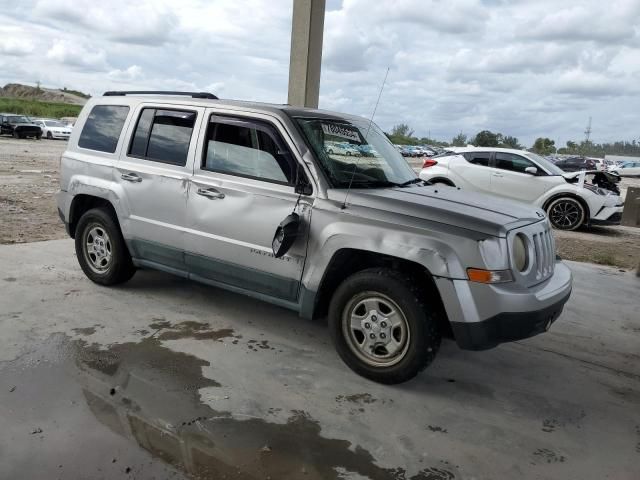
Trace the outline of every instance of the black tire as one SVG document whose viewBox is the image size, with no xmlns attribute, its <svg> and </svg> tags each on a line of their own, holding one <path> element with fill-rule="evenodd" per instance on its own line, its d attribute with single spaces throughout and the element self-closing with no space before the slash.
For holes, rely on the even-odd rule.
<svg viewBox="0 0 640 480">
<path fill-rule="evenodd" d="M 81 267 L 86 276 L 95 283 L 102 285 L 113 285 L 126 282 L 133 276 L 136 271 L 117 222 L 109 211 L 101 208 L 95 208 L 84 213 L 80 219 L 76 228 L 75 241 L 76 254 Z M 90 238 L 91 232 L 96 230 L 105 233 L 109 248 L 104 247 L 102 252 L 107 251 L 111 254 L 109 261 L 105 263 L 104 270 L 100 271 L 93 260 L 97 256 L 88 250 L 87 243 L 92 239 L 96 241 L 93 237 Z"/>
<path fill-rule="evenodd" d="M 580 201 L 572 197 L 560 197 L 551 201 L 547 206 L 547 214 L 553 227 L 560 230 L 572 231 L 577 229 L 585 222 L 586 216 L 586 210 Z"/>
<path fill-rule="evenodd" d="M 35 138 L 38 140 L 41 140 L 42 139 L 42 135 L 41 134 L 37 134 Z"/>
<path fill-rule="evenodd" d="M 52 140 L 53 138 L 53 136 L 51 132 L 49 130 L 46 135 L 46 137 L 48 140 Z"/>
<path fill-rule="evenodd" d="M 13 131 L 12 136 L 17 139 L 22 138 L 17 131 Z"/>
<path fill-rule="evenodd" d="M 334 345 L 341 358 L 353 371 L 366 378 L 384 384 L 395 384 L 404 382 L 414 377 L 428 366 L 433 361 L 440 347 L 441 337 L 436 317 L 436 310 L 428 308 L 426 302 L 428 294 L 418 288 L 415 282 L 409 277 L 391 269 L 381 268 L 373 268 L 356 273 L 344 280 L 332 297 L 329 310 L 329 326 Z M 368 301 L 366 295 L 378 295 L 389 300 L 398 307 L 405 321 L 408 332 L 400 354 L 392 358 L 393 364 L 387 365 L 373 365 L 371 361 L 362 360 L 362 351 L 355 346 L 346 326 L 346 322 L 352 323 L 350 312 L 356 313 L 359 308 L 352 305 Z M 380 327 L 386 314 L 380 309 Z M 379 321 L 375 316 L 370 316 L 371 321 Z"/>
</svg>

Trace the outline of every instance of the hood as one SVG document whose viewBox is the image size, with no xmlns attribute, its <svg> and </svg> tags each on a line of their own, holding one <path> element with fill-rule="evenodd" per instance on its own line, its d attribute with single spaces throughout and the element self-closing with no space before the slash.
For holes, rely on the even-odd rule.
<svg viewBox="0 0 640 480">
<path fill-rule="evenodd" d="M 414 218 L 458 227 L 494 236 L 505 236 L 508 231 L 515 228 L 537 222 L 546 217 L 544 211 L 529 205 L 495 196 L 440 186 L 414 186 L 406 188 L 364 189 L 351 190 L 347 202 L 347 208 L 362 207 Z M 330 200 L 343 202 L 346 190 L 330 189 L 327 194 Z"/>
</svg>

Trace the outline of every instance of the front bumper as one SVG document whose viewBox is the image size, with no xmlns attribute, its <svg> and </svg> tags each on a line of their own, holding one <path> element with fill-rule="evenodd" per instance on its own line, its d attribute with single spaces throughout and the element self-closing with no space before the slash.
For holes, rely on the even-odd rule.
<svg viewBox="0 0 640 480">
<path fill-rule="evenodd" d="M 595 216 L 590 219 L 590 223 L 594 225 L 617 225 L 621 223 L 622 214 L 623 210 L 623 204 L 618 206 L 610 207 L 603 207 Z"/>
<path fill-rule="evenodd" d="M 559 260 L 555 264 L 554 275 L 541 284 L 530 288 L 521 287 L 513 283 L 506 284 L 488 285 L 462 280 L 437 279 L 436 283 L 439 289 L 453 331 L 454 337 L 460 348 L 471 350 L 482 350 L 491 348 L 501 343 L 527 338 L 546 331 L 559 316 L 571 293 L 572 285 L 571 270 Z"/>
</svg>

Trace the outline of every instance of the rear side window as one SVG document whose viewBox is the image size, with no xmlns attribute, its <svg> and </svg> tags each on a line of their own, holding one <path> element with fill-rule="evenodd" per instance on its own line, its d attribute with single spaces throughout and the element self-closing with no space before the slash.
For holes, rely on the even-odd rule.
<svg viewBox="0 0 640 480">
<path fill-rule="evenodd" d="M 114 153 L 123 127 L 129 111 L 129 106 L 99 105 L 95 105 L 92 109 L 86 121 L 80 136 L 78 144 L 79 147 L 108 153 Z"/>
<path fill-rule="evenodd" d="M 476 165 L 483 166 L 489 166 L 490 152 L 467 152 L 463 154 L 463 155 L 468 162 Z"/>
<path fill-rule="evenodd" d="M 154 109 L 149 107 L 142 110 L 137 124 L 129 150 L 129 155 L 149 160 L 181 166 L 186 164 L 192 134 L 197 114 L 191 111 Z"/>
<path fill-rule="evenodd" d="M 240 120 L 220 119 L 212 117 L 207 130 L 206 147 L 202 164 L 202 169 L 277 183 L 288 184 L 293 183 L 295 174 L 291 156 L 286 151 L 278 137 L 277 133 L 269 126 L 260 122 L 248 122 Z"/>
</svg>

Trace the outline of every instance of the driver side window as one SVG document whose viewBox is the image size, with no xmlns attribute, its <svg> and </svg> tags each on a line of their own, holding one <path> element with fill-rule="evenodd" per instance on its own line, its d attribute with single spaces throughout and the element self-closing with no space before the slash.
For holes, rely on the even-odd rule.
<svg viewBox="0 0 640 480">
<path fill-rule="evenodd" d="M 204 156 L 202 162 L 201 169 L 227 174 L 284 184 L 293 184 L 295 180 L 295 170 L 292 156 L 287 153 L 277 135 L 267 124 L 231 119 L 225 119 L 212 117 L 208 125 Z"/>
<path fill-rule="evenodd" d="M 531 167 L 538 168 L 532 161 L 522 156 L 509 153 L 503 153 L 497 152 L 495 159 L 495 164 L 496 168 L 521 173 L 526 173 L 525 168 Z"/>
</svg>

